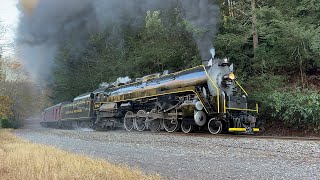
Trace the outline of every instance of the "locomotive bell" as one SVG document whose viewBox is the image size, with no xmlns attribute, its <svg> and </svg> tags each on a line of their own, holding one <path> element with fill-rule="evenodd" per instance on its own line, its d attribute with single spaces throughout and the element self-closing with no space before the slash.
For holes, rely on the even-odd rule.
<svg viewBox="0 0 320 180">
<path fill-rule="evenodd" d="M 206 114 L 202 111 L 196 111 L 194 115 L 194 119 L 195 123 L 199 126 L 201 126 L 205 125 L 206 121 Z"/>
<path fill-rule="evenodd" d="M 219 66 L 230 66 L 230 63 L 229 58 L 225 57 L 226 58 L 221 59 L 219 63 Z"/>
</svg>

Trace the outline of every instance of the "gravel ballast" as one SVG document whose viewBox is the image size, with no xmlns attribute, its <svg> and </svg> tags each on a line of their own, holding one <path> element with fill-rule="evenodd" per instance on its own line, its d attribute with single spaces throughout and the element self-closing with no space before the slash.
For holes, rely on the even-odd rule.
<svg viewBox="0 0 320 180">
<path fill-rule="evenodd" d="M 36 143 L 51 145 L 69 151 L 105 159 L 111 162 L 119 164 L 126 164 L 131 167 L 140 169 L 148 173 L 157 173 L 167 179 L 320 179 L 320 141 L 283 140 L 271 139 L 240 138 L 209 136 L 189 136 L 181 134 L 158 133 L 144 132 L 128 132 L 121 130 L 102 132 L 98 132 L 82 130 L 31 129 L 15 130 L 15 132 L 18 136 Z"/>
</svg>

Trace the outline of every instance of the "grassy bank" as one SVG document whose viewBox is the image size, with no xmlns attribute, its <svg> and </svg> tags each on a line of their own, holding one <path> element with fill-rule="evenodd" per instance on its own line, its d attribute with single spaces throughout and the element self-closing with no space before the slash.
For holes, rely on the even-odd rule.
<svg viewBox="0 0 320 180">
<path fill-rule="evenodd" d="M 160 177 L 156 175 L 147 175 L 138 170 L 128 168 L 127 166 L 114 165 L 102 160 L 97 160 L 63 151 L 55 148 L 42 145 L 33 144 L 15 137 L 10 130 L 0 130 L 0 175 L 1 179 L 47 179 L 51 180 L 62 179 L 137 179 L 160 179 Z"/>
</svg>

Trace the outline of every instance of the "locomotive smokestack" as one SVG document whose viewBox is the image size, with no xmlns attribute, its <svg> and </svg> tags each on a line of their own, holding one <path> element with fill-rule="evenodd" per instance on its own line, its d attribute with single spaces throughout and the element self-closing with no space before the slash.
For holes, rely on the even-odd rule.
<svg viewBox="0 0 320 180">
<path fill-rule="evenodd" d="M 215 48 L 211 48 L 210 51 L 212 58 L 213 60 L 215 56 Z"/>
<path fill-rule="evenodd" d="M 210 50 L 211 58 L 212 59 L 204 59 L 202 60 L 202 64 L 206 66 L 209 65 L 210 61 L 211 60 L 213 61 L 215 56 L 215 48 L 212 47 Z"/>
</svg>

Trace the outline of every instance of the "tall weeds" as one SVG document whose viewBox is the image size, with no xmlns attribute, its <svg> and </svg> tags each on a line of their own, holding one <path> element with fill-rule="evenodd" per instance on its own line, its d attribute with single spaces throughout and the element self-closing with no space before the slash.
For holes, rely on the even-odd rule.
<svg viewBox="0 0 320 180">
<path fill-rule="evenodd" d="M 34 144 L 18 139 L 8 130 L 0 130 L 0 179 L 13 179 L 34 180 L 32 179 L 41 180 L 59 180 L 66 179 L 70 180 L 81 179 L 121 179 L 125 180 L 130 179 L 130 180 L 141 179 L 160 179 L 159 175 L 147 175 L 136 169 L 132 169 L 124 165 L 114 165 L 103 160 L 91 159 L 91 158 L 66 152 L 52 147 Z"/>
</svg>

